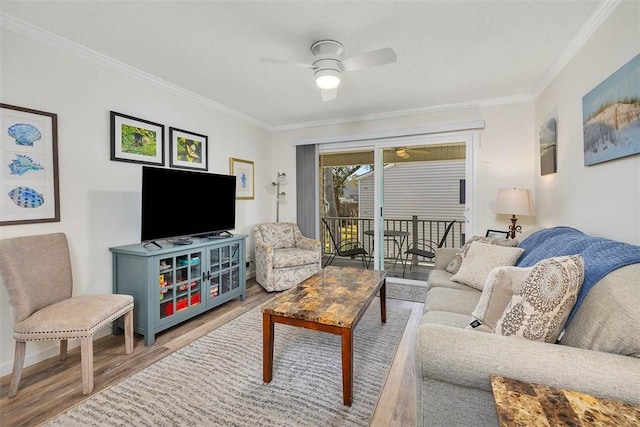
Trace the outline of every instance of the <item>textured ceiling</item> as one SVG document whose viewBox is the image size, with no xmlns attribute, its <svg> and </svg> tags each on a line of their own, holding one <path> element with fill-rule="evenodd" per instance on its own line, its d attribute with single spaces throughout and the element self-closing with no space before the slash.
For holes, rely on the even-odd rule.
<svg viewBox="0 0 640 427">
<path fill-rule="evenodd" d="M 278 129 L 370 117 L 397 115 L 455 104 L 530 96 L 547 76 L 554 65 L 602 5 L 601 1 L 538 0 L 534 1 L 489 0 L 447 1 L 79 1 L 3 1 L 0 6 L 3 16 L 30 27 L 38 27 L 194 93 L 271 129 Z M 344 74 L 335 101 L 322 102 L 311 70 L 259 62 L 257 58 L 266 57 L 309 63 L 313 60 L 309 48 L 314 41 L 327 38 L 338 40 L 345 46 L 345 57 L 391 46 L 397 54 L 397 63 Z"/>
</svg>

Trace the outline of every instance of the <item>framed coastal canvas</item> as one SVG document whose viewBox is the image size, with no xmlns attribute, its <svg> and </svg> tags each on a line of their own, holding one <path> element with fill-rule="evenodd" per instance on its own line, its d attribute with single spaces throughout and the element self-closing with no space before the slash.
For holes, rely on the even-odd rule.
<svg viewBox="0 0 640 427">
<path fill-rule="evenodd" d="M 0 103 L 0 121 L 2 128 L 0 140 L 0 163 L 2 167 L 0 185 L 0 225 L 10 225 L 60 221 L 57 139 L 57 114 L 51 113 Z"/>
<path fill-rule="evenodd" d="M 584 164 L 588 166 L 640 153 L 640 53 L 628 62 L 583 97 Z"/>
</svg>

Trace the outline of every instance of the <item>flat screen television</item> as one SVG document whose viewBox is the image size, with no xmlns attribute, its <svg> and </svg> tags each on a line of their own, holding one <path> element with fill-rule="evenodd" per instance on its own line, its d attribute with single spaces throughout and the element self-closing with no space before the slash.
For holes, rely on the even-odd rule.
<svg viewBox="0 0 640 427">
<path fill-rule="evenodd" d="M 168 238 L 214 237 L 235 228 L 236 176 L 173 169 L 143 166 L 142 171 L 142 193 L 141 242 L 148 242 Z"/>
</svg>

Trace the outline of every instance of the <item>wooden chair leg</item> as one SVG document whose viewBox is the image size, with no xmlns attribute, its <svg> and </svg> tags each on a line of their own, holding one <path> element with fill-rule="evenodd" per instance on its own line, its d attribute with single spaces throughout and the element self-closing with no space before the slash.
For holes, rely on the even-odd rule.
<svg viewBox="0 0 640 427">
<path fill-rule="evenodd" d="M 125 353 L 130 355 L 133 351 L 134 347 L 133 324 L 133 310 L 131 310 L 124 315 L 124 322 L 125 348 Z"/>
<path fill-rule="evenodd" d="M 14 363 L 12 376 L 10 386 L 9 393 L 9 397 L 14 397 L 17 393 L 18 388 L 24 363 L 25 356 L 26 350 L 26 342 L 15 341 Z"/>
<path fill-rule="evenodd" d="M 84 395 L 90 394 L 93 390 L 93 336 L 81 338 L 81 362 L 82 370 L 83 392 Z"/>
<path fill-rule="evenodd" d="M 68 340 L 64 339 L 60 341 L 60 359 L 61 361 L 65 360 L 67 356 Z"/>
</svg>

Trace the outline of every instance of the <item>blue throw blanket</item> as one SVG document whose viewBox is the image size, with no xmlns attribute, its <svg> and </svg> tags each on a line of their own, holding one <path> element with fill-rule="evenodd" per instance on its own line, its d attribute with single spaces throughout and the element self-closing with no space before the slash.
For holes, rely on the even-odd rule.
<svg viewBox="0 0 640 427">
<path fill-rule="evenodd" d="M 525 249 L 516 266 L 523 267 L 529 267 L 546 258 L 580 254 L 585 262 L 585 277 L 576 302 L 565 324 L 568 325 L 589 291 L 598 281 L 612 271 L 624 266 L 640 262 L 640 246 L 633 245 L 604 238 L 590 236 L 572 227 L 560 226 L 542 230 L 534 233 L 519 243 L 518 247 Z"/>
</svg>

